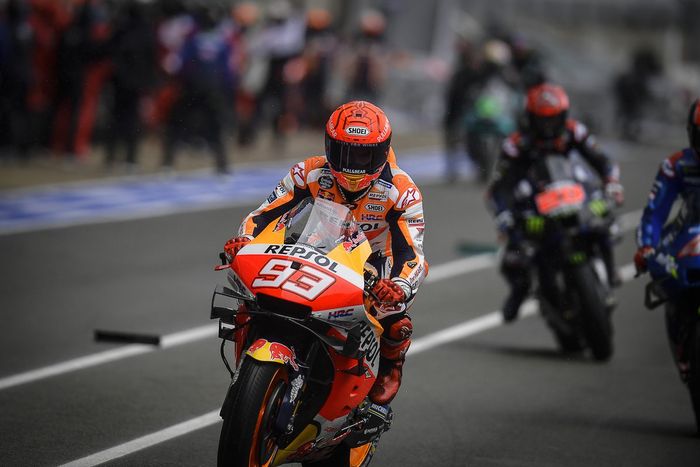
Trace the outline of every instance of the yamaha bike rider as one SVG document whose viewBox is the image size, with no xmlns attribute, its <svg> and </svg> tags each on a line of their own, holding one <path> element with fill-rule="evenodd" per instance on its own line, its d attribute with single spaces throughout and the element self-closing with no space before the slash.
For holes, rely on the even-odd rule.
<svg viewBox="0 0 700 467">
<path fill-rule="evenodd" d="M 594 138 L 582 123 L 568 118 L 569 98 L 561 87 L 546 83 L 531 87 L 527 94 L 526 117 L 522 129 L 511 134 L 504 142 L 495 170 L 494 177 L 487 190 L 487 200 L 495 218 L 498 230 L 507 240 L 501 264 L 501 272 L 509 284 L 510 292 L 502 308 L 504 322 L 512 322 L 517 318 L 519 309 L 529 292 L 531 285 L 530 271 L 534 257 L 523 248 L 523 227 L 517 222 L 520 214 L 516 192 L 519 183 L 524 180 L 532 162 L 549 154 L 560 154 L 568 158 L 574 150 L 581 155 L 603 181 L 606 195 L 619 206 L 623 201 L 623 190 L 619 180 L 619 168 L 609 157 L 598 148 Z M 611 287 L 619 285 L 619 277 L 614 264 L 611 234 L 599 241 L 599 248 Z"/>
</svg>

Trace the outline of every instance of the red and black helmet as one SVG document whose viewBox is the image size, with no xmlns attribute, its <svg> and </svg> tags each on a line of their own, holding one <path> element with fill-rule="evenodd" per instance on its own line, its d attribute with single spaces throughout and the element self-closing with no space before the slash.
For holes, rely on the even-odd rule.
<svg viewBox="0 0 700 467">
<path fill-rule="evenodd" d="M 687 130 L 690 147 L 694 149 L 697 155 L 700 157 L 700 99 L 696 99 L 690 106 L 687 123 Z"/>
<path fill-rule="evenodd" d="M 337 108 L 331 115 L 326 125 L 325 146 L 326 156 L 332 173 L 341 187 L 350 192 L 358 192 L 367 188 L 378 178 L 387 161 L 392 131 L 389 121 L 383 111 L 378 107 L 366 101 L 351 101 Z"/>
<path fill-rule="evenodd" d="M 529 88 L 527 95 L 526 110 L 529 126 L 536 139 L 543 140 L 552 140 L 557 138 L 562 135 L 565 130 L 569 107 L 569 100 L 568 96 L 562 87 L 545 83 Z"/>
</svg>

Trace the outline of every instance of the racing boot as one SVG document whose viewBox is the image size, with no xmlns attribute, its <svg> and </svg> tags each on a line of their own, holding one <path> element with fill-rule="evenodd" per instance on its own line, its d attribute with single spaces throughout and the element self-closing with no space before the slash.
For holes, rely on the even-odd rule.
<svg viewBox="0 0 700 467">
<path fill-rule="evenodd" d="M 509 240 L 501 262 L 501 272 L 508 283 L 510 287 L 510 292 L 502 308 L 503 319 L 505 323 L 510 323 L 516 320 L 521 306 L 528 294 L 531 286 L 530 267 L 534 253 L 516 242 Z"/>
<path fill-rule="evenodd" d="M 511 290 L 502 307 L 503 322 L 510 323 L 516 320 L 518 316 L 520 307 L 525 300 L 529 292 L 529 281 L 519 280 L 511 284 Z"/>
<path fill-rule="evenodd" d="M 405 359 L 405 355 L 410 345 L 410 337 L 412 333 L 412 324 L 410 319 L 406 314 L 395 320 L 393 316 L 380 321 L 385 330 L 381 338 L 379 371 L 375 382 L 369 393 L 370 400 L 376 404 L 381 405 L 389 404 L 397 394 L 401 384 L 403 366 Z"/>
<path fill-rule="evenodd" d="M 611 239 L 606 239 L 600 243 L 599 248 L 601 254 L 601 258 L 604 264 L 610 288 L 616 288 L 622 286 L 622 279 L 615 265 L 614 255 L 612 243 Z"/>
</svg>

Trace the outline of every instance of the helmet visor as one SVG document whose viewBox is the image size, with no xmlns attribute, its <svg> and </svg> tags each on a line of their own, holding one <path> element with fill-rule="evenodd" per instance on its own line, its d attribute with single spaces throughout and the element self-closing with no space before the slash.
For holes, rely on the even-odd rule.
<svg viewBox="0 0 700 467">
<path fill-rule="evenodd" d="M 360 144 L 341 142 L 326 136 L 326 155 L 331 168 L 338 172 L 343 172 L 351 174 L 374 174 L 382 168 L 387 160 L 389 145 L 389 139 L 381 143 L 371 144 Z"/>
<path fill-rule="evenodd" d="M 562 113 L 554 116 L 541 116 L 533 115 L 531 118 L 532 127 L 536 136 L 543 139 L 554 139 L 559 137 L 564 132 L 566 123 L 566 113 Z"/>
</svg>

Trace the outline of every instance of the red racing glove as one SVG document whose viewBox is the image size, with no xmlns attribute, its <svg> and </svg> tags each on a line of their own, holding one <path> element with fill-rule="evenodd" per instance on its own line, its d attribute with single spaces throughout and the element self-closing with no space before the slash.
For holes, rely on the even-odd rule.
<svg viewBox="0 0 700 467">
<path fill-rule="evenodd" d="M 239 236 L 228 240 L 224 246 L 224 251 L 228 256 L 230 262 L 242 247 L 252 240 L 246 236 Z"/>
<path fill-rule="evenodd" d="M 395 282 L 389 279 L 384 278 L 378 280 L 374 286 L 372 291 L 382 305 L 389 306 L 396 306 L 406 300 L 406 294 L 402 288 Z"/>
<path fill-rule="evenodd" d="M 647 263 L 648 259 L 655 254 L 655 249 L 650 246 L 641 246 L 636 252 L 634 256 L 634 261 L 636 269 L 638 273 L 647 272 Z"/>
</svg>

